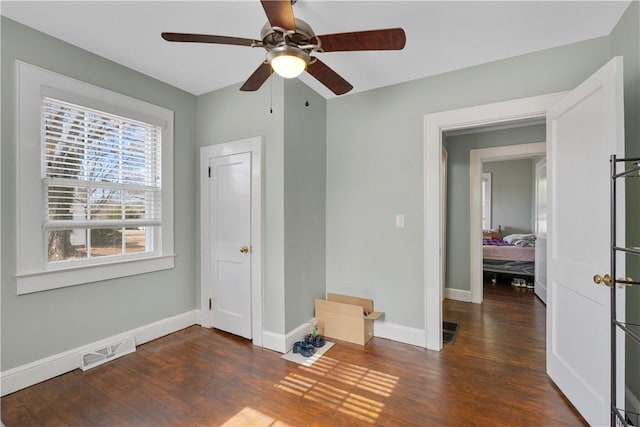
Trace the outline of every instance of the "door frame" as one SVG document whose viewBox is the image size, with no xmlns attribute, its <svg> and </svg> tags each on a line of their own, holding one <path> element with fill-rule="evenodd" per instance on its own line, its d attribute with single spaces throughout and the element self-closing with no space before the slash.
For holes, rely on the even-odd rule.
<svg viewBox="0 0 640 427">
<path fill-rule="evenodd" d="M 442 309 L 441 280 L 442 276 L 441 261 L 442 235 L 443 219 L 441 214 L 443 199 L 441 188 L 441 165 L 443 132 L 457 130 L 493 126 L 528 120 L 545 118 L 547 110 L 563 97 L 565 91 L 549 94 L 434 113 L 425 114 L 424 119 L 423 167 L 424 197 L 424 234 L 423 238 L 424 250 L 424 344 L 426 348 L 438 351 L 442 349 Z"/>
<path fill-rule="evenodd" d="M 207 286 L 211 281 L 206 265 L 206 260 L 210 259 L 210 248 L 205 237 L 210 235 L 209 222 L 204 220 L 210 216 L 208 187 L 209 183 L 208 169 L 209 158 L 236 154 L 247 153 L 251 154 L 251 278 L 251 297 L 252 337 L 253 345 L 263 346 L 263 312 L 262 259 L 263 255 L 262 244 L 262 224 L 263 220 L 262 201 L 262 174 L 263 166 L 262 153 L 263 137 L 255 137 L 246 139 L 200 147 L 200 283 L 201 327 L 212 327 L 212 312 L 209 308 L 209 298 L 212 298 L 212 286 Z"/>
<path fill-rule="evenodd" d="M 541 204 L 540 189 L 540 171 L 544 166 L 544 178 L 546 183 L 547 177 L 547 173 L 546 169 L 547 161 L 546 156 L 538 160 L 534 166 L 534 226 L 533 230 L 536 240 L 536 245 L 534 285 L 534 293 L 546 306 L 547 296 L 546 272 L 547 266 L 546 254 L 547 252 L 547 230 L 545 229 L 544 233 L 540 232 L 539 228 L 540 208 Z M 547 222 L 548 220 L 548 209 L 549 203 L 547 195 L 545 194 L 544 204 L 547 214 Z M 540 279 L 544 279 L 544 284 Z M 545 256 L 541 256 L 543 252 Z M 543 274 L 538 273 L 543 272 Z"/>
<path fill-rule="evenodd" d="M 540 155 L 546 155 L 546 142 L 532 143 L 493 147 L 470 150 L 470 233 L 469 237 L 470 249 L 470 280 L 471 302 L 476 303 L 482 303 L 483 299 L 482 250 L 482 199 L 481 195 L 482 161 L 500 161 L 505 160 L 528 159 Z"/>
<path fill-rule="evenodd" d="M 448 201 L 447 199 L 448 195 L 447 191 L 448 179 L 448 152 L 445 147 L 442 147 L 442 171 L 441 178 L 442 176 L 441 186 L 443 193 L 443 199 L 441 205 L 441 212 L 443 224 L 441 228 L 442 248 L 441 267 L 442 271 L 441 280 L 441 299 L 443 302 L 445 298 L 447 258 L 447 248 L 446 244 L 447 238 L 447 221 L 446 221 L 448 209 Z"/>
</svg>

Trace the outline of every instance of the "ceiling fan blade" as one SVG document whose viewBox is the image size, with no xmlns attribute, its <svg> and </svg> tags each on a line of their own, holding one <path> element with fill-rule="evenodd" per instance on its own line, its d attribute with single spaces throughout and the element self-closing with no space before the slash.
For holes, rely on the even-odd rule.
<svg viewBox="0 0 640 427">
<path fill-rule="evenodd" d="M 341 33 L 331 34 L 316 36 L 321 42 L 321 50 L 324 52 L 349 51 L 386 50 L 400 50 L 404 48 L 406 41 L 406 36 L 403 28 L 393 28 L 389 29 L 384 29 L 364 31 Z"/>
<path fill-rule="evenodd" d="M 291 0 L 261 0 L 261 2 L 269 22 L 272 27 L 279 27 L 286 30 L 295 30 L 296 27 Z"/>
<path fill-rule="evenodd" d="M 175 42 L 211 43 L 216 44 L 238 45 L 251 47 L 255 43 L 259 43 L 258 41 L 250 39 L 233 37 L 199 34 L 198 34 L 164 32 L 160 34 L 164 40 Z"/>
<path fill-rule="evenodd" d="M 354 87 L 333 70 L 317 58 L 312 58 L 307 67 L 307 72 L 310 74 L 337 95 L 341 95 L 350 91 Z"/>
<path fill-rule="evenodd" d="M 254 91 L 258 90 L 269 77 L 272 72 L 272 68 L 270 64 L 263 62 L 254 72 L 240 88 L 241 91 Z"/>
</svg>

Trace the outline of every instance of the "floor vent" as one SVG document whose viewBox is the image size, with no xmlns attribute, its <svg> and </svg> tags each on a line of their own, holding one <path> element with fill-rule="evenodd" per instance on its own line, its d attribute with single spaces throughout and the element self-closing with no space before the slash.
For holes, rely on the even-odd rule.
<svg viewBox="0 0 640 427">
<path fill-rule="evenodd" d="M 126 337 L 125 339 L 112 343 L 91 351 L 86 352 L 81 354 L 80 368 L 84 371 L 104 363 L 122 356 L 136 351 L 135 343 L 133 337 Z"/>
</svg>

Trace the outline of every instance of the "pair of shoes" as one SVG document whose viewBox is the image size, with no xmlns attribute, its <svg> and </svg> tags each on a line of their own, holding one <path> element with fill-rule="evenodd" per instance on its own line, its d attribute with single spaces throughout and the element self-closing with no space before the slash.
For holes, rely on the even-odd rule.
<svg viewBox="0 0 640 427">
<path fill-rule="evenodd" d="M 304 357 L 308 357 L 312 356 L 315 352 L 315 348 L 310 344 L 307 343 L 303 341 L 299 341 L 293 344 L 293 352 L 295 353 L 299 353 Z"/>
<path fill-rule="evenodd" d="M 514 278 L 512 281 L 511 285 L 517 287 L 525 287 L 527 286 L 525 281 L 524 279 L 520 279 Z"/>
<path fill-rule="evenodd" d="M 316 348 L 319 348 L 325 345 L 325 341 L 323 337 L 319 335 L 313 336 L 312 334 L 308 334 L 305 336 L 305 340 L 304 342 L 311 345 Z"/>
</svg>

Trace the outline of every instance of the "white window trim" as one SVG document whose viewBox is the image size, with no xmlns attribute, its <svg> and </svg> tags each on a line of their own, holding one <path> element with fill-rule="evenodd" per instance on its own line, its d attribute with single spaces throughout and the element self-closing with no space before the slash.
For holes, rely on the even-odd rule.
<svg viewBox="0 0 640 427">
<path fill-rule="evenodd" d="M 173 171 L 173 111 L 52 72 L 20 61 L 16 61 L 16 107 L 17 177 L 16 181 L 17 237 L 17 291 L 18 295 L 173 268 L 174 264 Z M 146 256 L 111 261 L 99 260 L 96 264 L 65 268 L 46 266 L 46 247 L 42 225 L 43 200 L 41 182 L 41 133 L 40 118 L 41 100 L 44 95 L 114 114 L 158 125 L 163 128 L 162 152 L 162 219 L 161 236 L 157 251 Z"/>
</svg>

